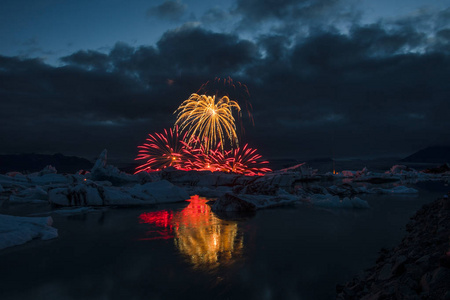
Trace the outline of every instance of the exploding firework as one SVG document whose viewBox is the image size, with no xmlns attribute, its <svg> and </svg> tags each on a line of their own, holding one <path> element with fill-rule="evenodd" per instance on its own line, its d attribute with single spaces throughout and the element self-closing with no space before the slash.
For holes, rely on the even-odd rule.
<svg viewBox="0 0 450 300">
<path fill-rule="evenodd" d="M 220 143 L 213 149 L 208 152 L 205 151 L 205 147 L 202 145 L 198 148 L 192 148 L 185 142 L 186 149 L 184 154 L 185 162 L 183 166 L 184 169 L 193 170 L 204 171 L 206 170 L 214 172 L 216 171 L 248 175 L 248 176 L 261 175 L 272 170 L 264 166 L 269 162 L 263 160 L 260 154 L 256 153 L 257 149 L 252 149 L 246 144 L 244 147 L 224 152 L 220 151 Z"/>
<path fill-rule="evenodd" d="M 182 137 L 179 136 L 178 128 L 167 130 L 165 129 L 163 133 L 158 133 L 150 134 L 143 145 L 138 146 L 138 154 L 136 160 L 146 160 L 146 162 L 136 168 L 136 173 L 143 171 L 154 171 L 171 166 L 178 169 L 182 169 L 184 159 L 183 155 L 185 147 L 183 143 L 184 136 Z"/>
<path fill-rule="evenodd" d="M 234 109 L 240 112 L 241 109 L 237 102 L 230 100 L 226 95 L 217 101 L 215 96 L 199 95 L 194 93 L 188 99 L 184 101 L 174 113 L 178 112 L 177 119 L 175 126 L 180 125 L 180 131 L 185 131 L 190 144 L 192 140 L 200 141 L 204 144 L 207 154 L 212 146 L 220 142 L 223 153 L 223 147 L 226 137 L 230 142 L 232 147 L 234 145 L 238 146 L 238 137 L 236 133 L 235 119 L 232 114 Z M 194 136 L 200 137 L 197 139 L 193 139 Z"/>
<path fill-rule="evenodd" d="M 241 82 L 233 80 L 231 77 L 224 78 L 220 78 L 216 77 L 214 80 L 208 81 L 201 86 L 197 92 L 197 94 L 203 94 L 214 95 L 217 97 L 221 97 L 226 96 L 233 99 L 239 103 L 241 107 L 245 108 L 248 118 L 254 126 L 252 111 L 252 106 L 249 100 L 250 98 L 250 94 L 247 86 Z"/>
<path fill-rule="evenodd" d="M 217 171 L 229 172 L 227 166 L 227 161 L 224 154 L 221 150 L 221 145 L 222 144 L 218 143 L 215 149 L 210 149 L 208 153 L 205 147 L 203 144 L 199 144 L 200 146 L 196 148 L 190 147 L 188 143 L 183 143 L 185 144 L 184 155 L 185 160 L 183 165 L 184 169 L 191 170 L 205 171 L 205 170 L 214 172 Z"/>
<path fill-rule="evenodd" d="M 264 167 L 264 165 L 268 164 L 268 161 L 261 161 L 262 156 L 256 153 L 257 149 L 251 149 L 247 143 L 244 147 L 235 149 L 227 152 L 226 158 L 227 162 L 227 168 L 230 172 L 252 176 L 257 175 L 261 175 L 272 170 L 268 168 Z"/>
</svg>

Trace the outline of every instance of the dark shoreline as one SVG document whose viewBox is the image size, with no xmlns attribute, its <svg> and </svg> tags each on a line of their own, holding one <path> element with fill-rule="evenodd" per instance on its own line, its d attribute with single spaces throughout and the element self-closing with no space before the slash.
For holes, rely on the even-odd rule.
<svg viewBox="0 0 450 300">
<path fill-rule="evenodd" d="M 446 196 L 422 207 L 416 213 L 406 227 L 407 234 L 399 245 L 392 249 L 382 249 L 375 265 L 344 285 L 337 285 L 337 299 L 446 299 L 450 299 L 450 192 Z"/>
</svg>

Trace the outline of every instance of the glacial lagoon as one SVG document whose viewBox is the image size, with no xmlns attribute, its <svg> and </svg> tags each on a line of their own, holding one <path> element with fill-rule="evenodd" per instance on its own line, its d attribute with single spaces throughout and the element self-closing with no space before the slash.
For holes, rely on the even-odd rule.
<svg viewBox="0 0 450 300">
<path fill-rule="evenodd" d="M 183 203 L 133 208 L 99 208 L 75 213 L 53 210 L 45 204 L 2 206 L 0 213 L 16 215 L 51 215 L 59 234 L 58 238 L 46 241 L 37 240 L 0 251 L 0 288 L 3 299 L 264 299 L 335 299 L 335 285 L 344 283 L 375 263 L 380 248 L 390 248 L 400 242 L 410 217 L 423 205 L 440 197 L 447 189 L 442 182 L 424 182 L 411 186 L 419 190 L 418 195 L 364 195 L 371 209 L 331 209 L 300 205 L 261 210 L 252 215 L 218 216 L 211 211 L 206 198 L 195 196 Z"/>
</svg>

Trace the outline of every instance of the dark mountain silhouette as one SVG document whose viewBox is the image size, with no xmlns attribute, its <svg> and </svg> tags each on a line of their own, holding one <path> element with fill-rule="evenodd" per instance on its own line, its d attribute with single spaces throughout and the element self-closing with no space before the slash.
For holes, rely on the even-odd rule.
<svg viewBox="0 0 450 300">
<path fill-rule="evenodd" d="M 428 147 L 417 152 L 401 160 L 403 162 L 407 162 L 428 163 L 439 163 L 443 164 L 449 162 L 450 162 L 450 146 L 431 146 L 433 147 Z"/>
<path fill-rule="evenodd" d="M 93 163 L 86 159 L 74 156 L 65 156 L 59 153 L 54 155 L 38 154 L 22 154 L 0 155 L 0 173 L 4 173 L 13 171 L 26 172 L 24 173 L 40 171 L 47 165 L 52 165 L 60 173 L 74 173 L 81 169 L 88 170 L 92 169 Z"/>
</svg>

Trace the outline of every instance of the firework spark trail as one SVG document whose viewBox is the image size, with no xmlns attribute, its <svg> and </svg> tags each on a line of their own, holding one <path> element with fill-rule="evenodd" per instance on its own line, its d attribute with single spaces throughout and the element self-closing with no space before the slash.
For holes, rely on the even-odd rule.
<svg viewBox="0 0 450 300">
<path fill-rule="evenodd" d="M 188 99 L 184 101 L 174 113 L 178 113 L 175 126 L 180 125 L 180 131 L 185 131 L 190 144 L 193 136 L 199 137 L 200 142 L 204 143 L 206 152 L 210 152 L 211 146 L 220 141 L 222 152 L 225 138 L 229 139 L 231 146 L 235 145 L 238 146 L 238 137 L 236 133 L 235 119 L 232 113 L 235 108 L 239 113 L 241 109 L 237 102 L 231 100 L 226 96 L 222 97 L 216 102 L 216 96 L 199 95 L 194 93 Z"/>
<path fill-rule="evenodd" d="M 186 143 L 184 143 L 186 147 L 184 158 L 185 158 L 184 169 L 203 171 L 207 170 L 213 172 L 217 171 L 231 173 L 248 175 L 249 176 L 261 175 L 272 170 L 264 166 L 269 163 L 267 161 L 263 161 L 261 155 L 256 153 L 257 149 L 250 148 L 247 143 L 244 147 L 228 151 L 222 152 L 220 151 L 221 145 L 217 144 L 216 148 L 206 152 L 205 148 L 202 144 L 199 148 L 192 148 Z"/>
<path fill-rule="evenodd" d="M 248 118 L 254 127 L 254 121 L 252 113 L 253 109 L 250 100 L 250 94 L 247 86 L 239 81 L 234 81 L 231 77 L 227 77 L 222 79 L 218 77 L 211 81 L 208 81 L 201 86 L 197 92 L 197 94 L 205 94 L 214 95 L 217 97 L 221 97 L 226 96 L 232 99 L 235 99 L 242 107 L 241 103 L 244 103 Z M 240 125 L 243 134 L 244 128 L 242 122 L 241 115 L 238 115 L 238 122 Z"/>
<path fill-rule="evenodd" d="M 180 169 L 182 168 L 183 154 L 184 146 L 182 142 L 185 136 L 179 137 L 178 126 L 174 130 L 170 127 L 169 131 L 165 129 L 163 133 L 154 133 L 153 135 L 149 134 L 145 144 L 138 146 L 139 151 L 136 160 L 146 160 L 146 162 L 136 168 L 136 173 L 143 171 L 154 171 L 171 166 Z"/>
<path fill-rule="evenodd" d="M 228 170 L 226 163 L 226 159 L 224 154 L 221 150 L 221 146 L 220 142 L 217 144 L 215 149 L 211 149 L 207 153 L 205 146 L 199 143 L 200 146 L 196 148 L 191 147 L 188 143 L 184 142 L 185 147 L 184 152 L 184 161 L 183 168 L 189 170 L 195 170 L 202 171 L 206 170 L 214 172 L 217 171 L 227 172 Z M 224 152 L 227 153 L 227 151 Z"/>
<path fill-rule="evenodd" d="M 238 148 L 227 153 L 227 167 L 230 172 L 252 176 L 257 175 L 261 175 L 272 170 L 263 166 L 263 165 L 268 164 L 268 161 L 261 161 L 262 156 L 256 153 L 257 149 L 251 149 L 246 143 L 243 148 Z"/>
<path fill-rule="evenodd" d="M 261 155 L 257 154 L 255 149 L 250 148 L 247 144 L 243 147 L 228 151 L 222 152 L 220 142 L 216 144 L 216 148 L 210 149 L 207 153 L 206 148 L 203 144 L 199 144 L 199 147 L 193 147 L 179 136 L 177 129 L 174 130 L 170 129 L 160 133 L 149 134 L 148 141 L 141 146 L 138 146 L 139 152 L 136 160 L 146 160 L 146 162 L 136 168 L 136 173 L 143 171 L 150 172 L 160 170 L 166 167 L 174 167 L 181 170 L 190 170 L 234 173 L 251 176 L 263 174 L 272 170 L 263 166 L 269 162 L 261 160 Z M 199 139 L 195 137 L 193 143 L 198 143 Z"/>
</svg>

